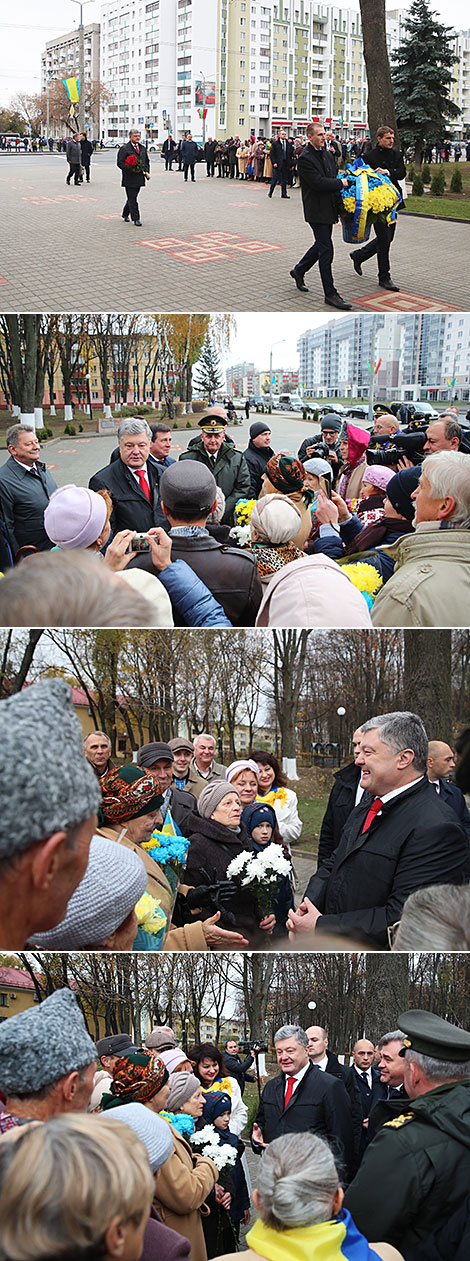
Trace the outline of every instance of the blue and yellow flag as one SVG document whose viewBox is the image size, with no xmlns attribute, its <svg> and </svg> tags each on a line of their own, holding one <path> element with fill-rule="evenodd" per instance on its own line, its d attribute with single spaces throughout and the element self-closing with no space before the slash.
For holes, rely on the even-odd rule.
<svg viewBox="0 0 470 1261">
<path fill-rule="evenodd" d="M 255 1222 L 246 1237 L 249 1247 L 269 1261 L 378 1261 L 378 1254 L 371 1248 L 366 1239 L 358 1230 L 347 1210 L 342 1210 L 334 1219 L 311 1226 L 278 1231 L 268 1226 L 259 1219 Z"/>
<path fill-rule="evenodd" d="M 77 103 L 79 100 L 79 79 L 75 77 L 62 80 L 66 89 L 68 98 L 71 103 Z"/>
</svg>

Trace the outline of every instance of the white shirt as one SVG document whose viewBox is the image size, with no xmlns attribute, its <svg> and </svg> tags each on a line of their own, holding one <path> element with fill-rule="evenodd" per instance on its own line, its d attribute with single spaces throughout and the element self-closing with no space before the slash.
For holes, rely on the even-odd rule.
<svg viewBox="0 0 470 1261">
<path fill-rule="evenodd" d="M 386 794 L 381 797 L 382 805 L 391 800 L 404 792 L 413 785 L 414 785 L 424 778 L 423 774 L 416 779 Z M 379 817 L 382 812 L 380 810 L 378 813 Z"/>
<path fill-rule="evenodd" d="M 328 1058 L 326 1054 L 320 1061 L 316 1061 L 312 1060 L 312 1064 L 319 1069 L 324 1072 L 327 1070 L 328 1062 Z"/>
<path fill-rule="evenodd" d="M 285 1077 L 286 1077 L 285 1086 L 285 1095 L 287 1092 L 288 1084 L 288 1080 L 290 1077 L 294 1078 L 293 1083 L 292 1093 L 294 1093 L 296 1089 L 298 1084 L 302 1079 L 307 1071 L 310 1065 L 310 1061 L 295 1074 L 289 1073 L 286 1072 Z"/>
<path fill-rule="evenodd" d="M 360 777 L 356 791 L 355 800 L 355 807 L 359 804 L 364 794 L 365 789 L 361 787 Z"/>
<path fill-rule="evenodd" d="M 149 481 L 148 476 L 147 466 L 146 463 L 137 470 L 133 468 L 129 470 L 133 475 L 138 485 L 140 486 L 140 480 L 138 474 L 143 472 L 146 476 L 147 482 Z"/>
<path fill-rule="evenodd" d="M 32 464 L 27 464 L 20 460 L 15 457 L 13 457 L 17 463 L 28 471 L 37 471 L 36 462 Z"/>
<path fill-rule="evenodd" d="M 362 1078 L 363 1073 L 365 1073 L 367 1077 L 367 1081 L 368 1083 L 369 1089 L 372 1089 L 372 1073 L 371 1068 L 362 1070 L 358 1068 L 358 1066 L 354 1064 L 354 1067 L 359 1076 Z"/>
</svg>

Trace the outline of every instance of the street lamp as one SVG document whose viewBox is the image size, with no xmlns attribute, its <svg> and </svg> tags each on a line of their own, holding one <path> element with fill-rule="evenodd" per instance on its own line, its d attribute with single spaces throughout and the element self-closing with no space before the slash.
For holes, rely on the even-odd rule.
<svg viewBox="0 0 470 1261">
<path fill-rule="evenodd" d="M 54 71 L 50 69 L 46 71 L 47 78 L 46 79 L 46 139 L 49 140 L 50 120 L 49 95 L 49 91 L 51 82 L 54 76 Z"/>
<path fill-rule="evenodd" d="M 342 720 L 346 713 L 345 707 L 339 706 L 336 711 L 339 718 L 339 752 L 338 765 L 342 764 L 341 763 L 342 734 Z"/>
<path fill-rule="evenodd" d="M 307 1005 L 308 1009 L 312 1011 L 316 1009 L 317 1005 L 315 1001 L 311 1000 L 312 1001 L 309 1001 Z"/>
<path fill-rule="evenodd" d="M 270 351 L 269 383 L 269 404 L 272 410 L 272 352 L 274 347 L 287 341 L 283 338 L 271 344 Z"/>
<path fill-rule="evenodd" d="M 84 4 L 93 2 L 91 0 L 69 0 L 79 5 L 80 9 L 80 21 L 78 29 L 79 37 L 79 113 L 78 122 L 79 132 L 83 132 L 85 128 L 84 82 L 84 39 L 83 10 Z"/>
</svg>

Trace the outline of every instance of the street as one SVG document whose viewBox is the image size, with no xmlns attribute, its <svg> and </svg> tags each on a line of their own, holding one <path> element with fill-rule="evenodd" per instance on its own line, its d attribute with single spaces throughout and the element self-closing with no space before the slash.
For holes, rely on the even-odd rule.
<svg viewBox="0 0 470 1261">
<path fill-rule="evenodd" d="M 204 162 L 196 165 L 196 183 L 184 183 L 182 171 L 165 171 L 161 157 L 151 154 L 151 180 L 140 196 L 142 229 L 121 219 L 124 200 L 114 149 L 93 154 L 90 184 L 65 187 L 68 166 L 64 154 L 0 154 L 0 177 L 4 249 L 0 266 L 0 304 L 4 312 L 50 311 L 262 311 L 330 312 L 325 305 L 317 267 L 307 277 L 308 295 L 298 291 L 288 272 L 313 240 L 310 227 L 304 222 L 299 188 L 289 189 L 290 207 L 283 205 L 278 191 L 268 203 L 266 184 L 218 178 L 208 180 Z M 362 278 L 354 272 L 339 225 L 334 230 L 334 275 L 338 292 L 359 311 L 465 310 L 470 306 L 469 280 L 462 263 L 467 251 L 468 224 L 400 216 L 397 234 L 392 250 L 392 273 L 401 293 L 390 293 L 378 288 L 375 261 L 366 264 Z"/>
</svg>

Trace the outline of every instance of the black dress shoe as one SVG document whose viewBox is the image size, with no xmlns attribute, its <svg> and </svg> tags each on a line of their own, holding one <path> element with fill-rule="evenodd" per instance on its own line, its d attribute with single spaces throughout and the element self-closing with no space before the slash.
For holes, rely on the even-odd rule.
<svg viewBox="0 0 470 1261">
<path fill-rule="evenodd" d="M 309 291 L 307 287 L 304 282 L 303 274 L 298 271 L 297 268 L 293 268 L 290 272 L 291 277 L 294 279 L 297 287 L 301 292 L 307 292 Z"/>
<path fill-rule="evenodd" d="M 121 215 L 122 219 L 125 223 L 129 223 L 129 216 Z"/>
<path fill-rule="evenodd" d="M 345 302 L 339 294 L 334 294 L 330 297 L 325 297 L 325 304 L 329 305 L 336 308 L 340 310 L 352 310 L 352 304 Z"/>
<path fill-rule="evenodd" d="M 142 221 L 139 219 L 135 221 L 135 226 L 142 226 Z"/>
<path fill-rule="evenodd" d="M 290 199 L 290 196 L 286 194 L 281 196 L 281 199 Z"/>
<path fill-rule="evenodd" d="M 388 280 L 378 282 L 380 287 L 392 292 L 400 292 L 399 287 L 390 279 Z"/>
<path fill-rule="evenodd" d="M 351 252 L 350 257 L 353 263 L 354 269 L 359 276 L 362 276 L 362 268 L 360 259 L 356 256 L 355 252 Z"/>
</svg>

